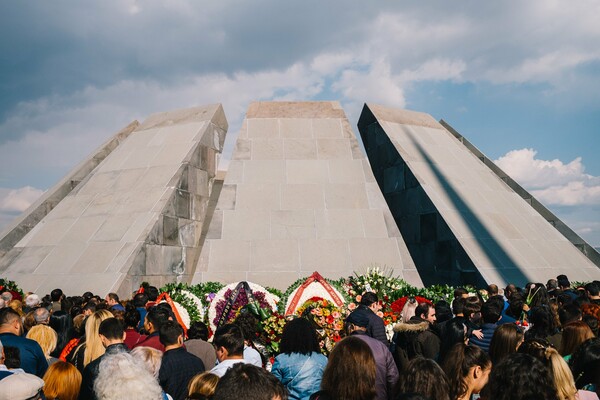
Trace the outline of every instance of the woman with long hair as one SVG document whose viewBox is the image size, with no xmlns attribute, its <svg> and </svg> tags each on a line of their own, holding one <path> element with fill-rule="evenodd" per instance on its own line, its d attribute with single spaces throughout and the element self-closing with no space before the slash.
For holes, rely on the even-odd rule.
<svg viewBox="0 0 600 400">
<path fill-rule="evenodd" d="M 529 322 L 531 326 L 525 334 L 525 340 L 534 339 L 539 339 L 548 340 L 553 346 L 557 347 L 560 343 L 560 337 L 559 330 L 555 323 L 555 318 L 551 308 L 547 305 L 533 306 L 529 313 Z"/>
<path fill-rule="evenodd" d="M 354 336 L 349 336 L 337 343 L 330 354 L 328 363 L 323 373 L 320 391 L 310 396 L 310 400 L 372 400 L 376 399 L 375 383 L 376 369 L 375 360 L 369 346 L 361 339 Z"/>
<path fill-rule="evenodd" d="M 58 358 L 66 345 L 70 340 L 74 338 L 73 322 L 69 313 L 59 310 L 52 313 L 50 317 L 49 326 L 54 329 L 57 334 L 57 345 L 55 350 L 50 354 L 54 357 Z"/>
<path fill-rule="evenodd" d="M 463 343 L 457 343 L 448 353 L 442 365 L 450 386 L 450 397 L 454 400 L 470 400 L 472 394 L 478 394 L 487 383 L 492 366 L 489 356 L 480 348 L 476 346 L 470 346 Z"/>
<path fill-rule="evenodd" d="M 493 365 L 495 365 L 508 355 L 514 353 L 516 353 L 518 348 L 525 338 L 521 328 L 512 323 L 507 323 L 499 326 L 495 331 L 490 344 L 489 354 Z"/>
<path fill-rule="evenodd" d="M 26 337 L 35 341 L 40 345 L 44 354 L 49 365 L 57 361 L 57 358 L 51 357 L 51 353 L 55 350 L 57 343 L 57 335 L 55 331 L 50 327 L 46 325 L 40 324 L 32 327 L 27 334 Z"/>
<path fill-rule="evenodd" d="M 58 361 L 50 365 L 43 378 L 44 381 L 43 392 L 47 400 L 76 400 L 79 394 L 82 376 L 75 366 L 63 361 Z"/>
<path fill-rule="evenodd" d="M 281 353 L 275 359 L 271 372 L 288 390 L 290 399 L 307 399 L 320 388 L 323 372 L 327 364 L 327 358 L 321 354 L 316 331 L 309 321 L 304 318 L 297 318 L 288 322 L 284 327 L 280 344 Z"/>
<path fill-rule="evenodd" d="M 405 369 L 401 372 L 396 389 L 396 399 L 404 398 L 408 394 L 419 394 L 429 399 L 444 400 L 450 400 L 449 394 L 450 388 L 446 375 L 439 365 L 435 361 L 425 358 L 419 356 L 411 360 Z"/>
<path fill-rule="evenodd" d="M 595 392 L 600 398 L 600 338 L 592 338 L 581 344 L 573 354 L 569 362 L 569 365 L 574 377 L 576 388 L 580 390 Z"/>
<path fill-rule="evenodd" d="M 204 372 L 195 376 L 189 381 L 188 386 L 188 395 L 186 400 L 208 400 L 213 396 L 220 378 L 216 375 L 209 372 Z"/>
<path fill-rule="evenodd" d="M 559 348 L 560 354 L 568 361 L 570 358 L 572 353 L 585 341 L 594 337 L 594 335 L 589 325 L 582 321 L 576 321 L 566 324 L 563 328 L 561 344 Z"/>
<path fill-rule="evenodd" d="M 440 347 L 439 361 L 443 362 L 448 352 L 458 343 L 468 343 L 468 328 L 462 320 L 458 319 L 452 319 L 445 324 L 445 326 Z"/>
<path fill-rule="evenodd" d="M 76 349 L 71 352 L 71 353 L 66 360 L 76 366 L 81 373 L 83 370 L 90 362 L 104 354 L 105 349 L 99 336 L 99 325 L 104 320 L 113 317 L 113 314 L 107 310 L 98 310 L 88 317 L 85 323 L 85 337 L 81 339 L 80 343 Z"/>
</svg>

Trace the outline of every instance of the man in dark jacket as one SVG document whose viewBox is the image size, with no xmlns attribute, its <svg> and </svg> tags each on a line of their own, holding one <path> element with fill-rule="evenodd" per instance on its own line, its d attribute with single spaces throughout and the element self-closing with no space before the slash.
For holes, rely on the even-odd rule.
<svg viewBox="0 0 600 400">
<path fill-rule="evenodd" d="M 394 394 L 394 388 L 399 377 L 398 370 L 388 346 L 367 335 L 367 328 L 370 322 L 364 314 L 352 312 L 346 319 L 346 329 L 348 334 L 356 336 L 367 343 L 373 354 L 376 366 L 376 378 L 375 387 L 378 400 L 383 400 L 392 399 Z"/>
<path fill-rule="evenodd" d="M 187 383 L 196 375 L 205 371 L 205 367 L 201 359 L 187 352 L 183 345 L 183 330 L 177 322 L 173 321 L 168 321 L 160 328 L 160 341 L 165 346 L 165 350 L 159 372 L 159 382 L 164 391 L 173 397 L 174 400 L 185 400 L 187 393 Z"/>
<path fill-rule="evenodd" d="M 385 325 L 381 317 L 376 314 L 381 308 L 379 304 L 377 295 L 372 292 L 365 292 L 362 297 L 359 306 L 352 313 L 368 319 L 369 323 L 366 330 L 367 335 L 380 341 L 387 346 L 389 345 L 385 330 Z"/>
<path fill-rule="evenodd" d="M 99 329 L 99 335 L 102 343 L 106 349 L 105 354 L 90 362 L 83 370 L 81 388 L 78 399 L 81 400 L 91 400 L 98 399 L 93 389 L 94 383 L 98 375 L 100 363 L 106 354 L 114 354 L 128 351 L 128 347 L 124 344 L 125 334 L 123 324 L 117 318 L 109 318 L 101 322 Z"/>
<path fill-rule="evenodd" d="M 21 367 L 25 372 L 36 375 L 41 378 L 45 373 L 48 367 L 46 358 L 39 344 L 35 341 L 21 336 L 23 332 L 23 326 L 20 315 L 10 307 L 0 309 L 0 341 L 7 347 L 15 347 L 19 349 L 20 355 Z"/>
<path fill-rule="evenodd" d="M 498 326 L 497 324 L 501 317 L 502 307 L 496 302 L 488 300 L 481 308 L 483 323 L 481 327 L 483 337 L 479 338 L 474 335 L 471 337 L 469 343 L 479 347 L 487 353 L 489 350 L 491 340 L 495 331 Z"/>
</svg>

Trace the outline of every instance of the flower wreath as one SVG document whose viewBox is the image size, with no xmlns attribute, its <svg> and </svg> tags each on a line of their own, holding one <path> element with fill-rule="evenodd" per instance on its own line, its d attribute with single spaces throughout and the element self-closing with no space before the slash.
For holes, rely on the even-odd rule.
<svg viewBox="0 0 600 400">
<path fill-rule="evenodd" d="M 349 300 L 340 282 L 322 277 L 318 272 L 314 272 L 310 277 L 299 279 L 290 286 L 283 295 L 280 305 L 280 312 L 285 315 L 295 314 L 297 309 L 309 299 L 314 297 L 326 299 L 342 309 Z"/>
</svg>

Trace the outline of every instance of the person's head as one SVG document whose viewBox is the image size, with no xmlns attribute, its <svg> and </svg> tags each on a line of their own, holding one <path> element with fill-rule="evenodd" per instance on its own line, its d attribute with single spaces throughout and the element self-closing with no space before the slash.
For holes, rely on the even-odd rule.
<svg viewBox="0 0 600 400">
<path fill-rule="evenodd" d="M 329 360 L 322 376 L 321 389 L 325 390 L 332 398 L 353 400 L 374 399 L 376 394 L 375 389 L 376 370 L 375 361 L 372 351 L 365 341 L 355 336 L 350 336 L 345 338 L 336 344 L 329 356 Z"/>
<path fill-rule="evenodd" d="M 43 307 L 40 307 L 34 310 L 34 317 L 36 324 L 48 324 L 49 322 L 50 317 L 50 313 L 47 309 Z"/>
<path fill-rule="evenodd" d="M 509 299 L 513 296 L 512 295 L 518 292 L 517 287 L 513 284 L 508 284 L 505 289 L 504 291 L 505 295 L 506 298 Z"/>
<path fill-rule="evenodd" d="M 126 335 L 124 329 L 123 323 L 118 319 L 113 317 L 105 319 L 101 322 L 98 329 L 98 333 L 102 342 L 105 347 L 107 347 L 112 344 L 121 343 L 124 341 Z"/>
<path fill-rule="evenodd" d="M 452 312 L 452 311 L 449 304 L 444 300 L 439 300 L 439 301 L 435 303 L 436 321 L 438 323 L 444 322 L 449 320 L 453 317 Z"/>
<path fill-rule="evenodd" d="M 400 377 L 397 384 L 396 391 L 399 395 L 407 393 L 418 393 L 430 399 L 443 400 L 450 400 L 450 387 L 446 375 L 440 366 L 433 360 L 424 358 L 419 356 L 411 360 L 408 364 L 407 368 L 401 372 Z"/>
<path fill-rule="evenodd" d="M 374 311 L 378 311 L 378 295 L 373 292 L 365 292 L 362 296 L 360 302 L 360 304 L 370 308 Z"/>
<path fill-rule="evenodd" d="M 162 360 L 163 353 L 159 350 L 154 348 L 143 346 L 133 348 L 130 353 L 136 360 L 140 361 L 153 376 L 158 379 L 159 372 Z"/>
<path fill-rule="evenodd" d="M 86 345 L 84 353 L 84 366 L 86 366 L 93 360 L 104 354 L 105 348 L 99 334 L 100 323 L 109 318 L 113 318 L 113 315 L 107 310 L 98 310 L 88 317 L 85 326 Z"/>
<path fill-rule="evenodd" d="M 546 288 L 544 284 L 540 283 L 532 283 L 529 287 L 527 291 L 527 296 L 530 300 L 529 307 L 547 305 L 549 301 L 548 293 Z"/>
<path fill-rule="evenodd" d="M 577 391 L 572 374 L 566 362 L 556 349 L 551 346 L 546 340 L 536 339 L 531 340 L 526 340 L 520 347 L 518 353 L 528 354 L 536 358 L 546 366 L 550 372 L 557 392 L 560 399 L 574 399 Z"/>
<path fill-rule="evenodd" d="M 254 400 L 287 400 L 288 397 L 286 389 L 276 377 L 267 371 L 251 364 L 241 363 L 237 363 L 229 369 L 219 381 L 216 387 L 212 400 L 237 400 L 241 399 Z"/>
<path fill-rule="evenodd" d="M 536 336 L 534 337 L 544 338 L 551 335 L 555 333 L 556 328 L 554 315 L 550 307 L 545 305 L 540 306 L 536 306 L 532 308 L 529 317 L 529 322 L 531 323 L 530 336 Z"/>
<path fill-rule="evenodd" d="M 57 289 L 52 290 L 50 294 L 51 300 L 54 302 L 59 302 L 62 300 L 63 296 L 63 292 L 61 289 L 57 288 Z"/>
<path fill-rule="evenodd" d="M 558 283 L 556 279 L 549 279 L 546 284 L 546 288 L 548 292 L 554 291 L 558 289 Z"/>
<path fill-rule="evenodd" d="M 515 318 L 520 318 L 525 304 L 525 297 L 520 293 L 514 291 L 509 299 L 509 304 L 508 308 L 507 313 Z"/>
<path fill-rule="evenodd" d="M 582 317 L 582 314 L 580 309 L 577 305 L 573 303 L 568 303 L 570 304 L 566 304 L 559 308 L 559 319 L 562 327 L 571 322 L 580 321 Z"/>
<path fill-rule="evenodd" d="M 145 307 L 145 306 L 148 301 L 148 295 L 145 293 L 136 293 L 132 300 L 133 304 L 136 308 L 141 308 Z"/>
<path fill-rule="evenodd" d="M 194 376 L 189 382 L 188 385 L 188 394 L 187 399 L 192 400 L 208 400 L 213 396 L 219 381 L 219 376 L 209 372 L 204 372 Z"/>
<path fill-rule="evenodd" d="M 415 315 L 422 319 L 427 321 L 432 324 L 436 321 L 436 314 L 434 306 L 428 303 L 424 302 L 423 303 L 419 303 L 419 304 L 415 310 Z"/>
<path fill-rule="evenodd" d="M 497 302 L 489 301 L 484 303 L 481 309 L 482 317 L 484 323 L 494 324 L 497 323 L 501 316 L 502 310 L 501 306 L 499 306 Z"/>
<path fill-rule="evenodd" d="M 67 362 L 61 361 L 59 360 L 49 366 L 43 377 L 44 384 L 43 389 L 44 394 L 47 400 L 77 400 L 82 379 L 82 375 L 75 366 Z"/>
<path fill-rule="evenodd" d="M 495 284 L 489 284 L 487 288 L 488 295 L 491 297 L 492 296 L 498 295 L 499 291 L 499 289 L 497 285 Z"/>
<path fill-rule="evenodd" d="M 440 347 L 440 353 L 439 355 L 440 361 L 443 361 L 450 349 L 454 347 L 458 343 L 462 343 L 464 344 L 468 342 L 468 338 L 467 334 L 468 330 L 466 325 L 459 319 L 452 319 L 445 324 L 441 342 Z"/>
<path fill-rule="evenodd" d="M 93 314 L 97 309 L 97 304 L 94 302 L 88 302 L 82 309 L 82 314 L 87 317 Z"/>
<path fill-rule="evenodd" d="M 460 398 L 475 393 L 479 393 L 483 387 L 487 384 L 488 378 L 491 371 L 492 365 L 491 361 L 487 353 L 477 346 L 470 346 L 463 343 L 458 343 L 452 347 L 444 359 L 442 366 L 450 384 L 451 398 Z"/>
<path fill-rule="evenodd" d="M 141 317 L 140 316 L 140 312 L 135 308 L 127 308 L 124 314 L 124 324 L 126 328 L 131 329 L 137 329 L 138 326 L 140 322 Z"/>
<path fill-rule="evenodd" d="M 39 344 L 46 358 L 49 358 L 52 351 L 54 351 L 57 345 L 57 334 L 52 328 L 47 325 L 36 325 L 27 333 L 26 337 L 35 341 Z"/>
<path fill-rule="evenodd" d="M 577 389 L 580 389 L 587 385 L 595 384 L 598 392 L 600 387 L 600 338 L 594 338 L 588 340 L 579 346 L 579 347 L 572 355 L 569 364 L 574 377 Z"/>
<path fill-rule="evenodd" d="M 94 391 L 99 400 L 121 400 L 138 399 L 159 400 L 163 399 L 162 390 L 158 382 L 155 378 L 141 362 L 137 360 L 130 354 L 126 352 L 121 352 L 112 354 L 106 354 L 100 363 L 97 377 L 94 383 Z"/>
<path fill-rule="evenodd" d="M 31 309 L 32 308 L 39 306 L 41 301 L 38 295 L 34 293 L 32 293 L 25 298 L 25 305 Z"/>
<path fill-rule="evenodd" d="M 119 303 L 119 296 L 115 293 L 111 293 L 113 292 L 109 293 L 108 293 L 105 298 L 106 303 L 111 307 Z"/>
<path fill-rule="evenodd" d="M 13 297 L 12 295 L 13 294 L 8 291 L 5 291 L 0 294 L 0 298 L 4 301 L 6 307 L 8 307 L 9 306 L 11 302 Z"/>
<path fill-rule="evenodd" d="M 187 333 L 189 339 L 200 339 L 207 342 L 209 333 L 207 325 L 200 321 L 196 321 L 191 323 L 190 327 Z"/>
<path fill-rule="evenodd" d="M 159 307 L 155 306 L 150 308 L 147 313 L 145 318 L 144 327 L 146 331 L 150 333 L 159 332 L 161 327 L 165 322 L 169 320 L 169 313 L 166 309 Z"/>
<path fill-rule="evenodd" d="M 350 313 L 345 320 L 345 325 L 346 333 L 350 334 L 355 331 L 366 331 L 367 327 L 369 324 L 369 319 L 367 315 L 364 310 L 359 308 Z"/>
<path fill-rule="evenodd" d="M 5 308 L 6 306 L 6 302 L 5 304 L 4 298 L 3 300 L 0 296 L 0 309 Z"/>
<path fill-rule="evenodd" d="M 569 280 L 566 275 L 558 275 L 557 277 L 557 281 L 559 288 L 564 289 L 562 290 L 569 289 L 571 285 Z"/>
<path fill-rule="evenodd" d="M 573 353 L 583 342 L 594 337 L 594 335 L 589 326 L 584 321 L 575 321 L 563 326 L 563 330 L 561 343 L 559 351 L 562 356 L 566 356 Z"/>
<path fill-rule="evenodd" d="M 32 374 L 26 373 L 14 373 L 0 380 L 0 400 L 33 400 L 42 399 L 42 392 L 41 390 L 45 382 L 40 378 Z"/>
<path fill-rule="evenodd" d="M 466 298 L 464 297 L 459 297 L 452 302 L 452 311 L 455 316 L 459 316 L 464 315 L 464 310 L 466 302 Z"/>
<path fill-rule="evenodd" d="M 474 319 L 476 314 L 478 314 L 481 310 L 481 304 L 479 298 L 475 296 L 470 296 L 466 298 L 466 300 L 463 313 L 465 318 L 470 319 Z"/>
<path fill-rule="evenodd" d="M 235 319 L 234 323 L 239 326 L 243 334 L 246 341 L 252 341 L 257 335 L 257 330 L 258 320 L 254 315 L 249 312 L 243 312 Z"/>
<path fill-rule="evenodd" d="M 306 318 L 295 318 L 294 320 L 288 321 L 284 327 L 280 344 L 280 349 L 281 353 L 289 354 L 294 353 L 309 355 L 313 352 L 318 353 L 320 352 L 320 348 L 316 330 Z"/>
<path fill-rule="evenodd" d="M 523 330 L 514 324 L 502 324 L 495 330 L 490 343 L 489 354 L 494 365 L 495 365 L 508 355 L 517 352 L 517 350 L 523 341 L 524 337 Z"/>
<path fill-rule="evenodd" d="M 182 327 L 175 321 L 171 321 L 169 320 L 162 325 L 159 332 L 159 338 L 161 343 L 166 347 L 182 347 L 183 343 L 184 332 Z"/>
<path fill-rule="evenodd" d="M 453 296 L 455 300 L 461 298 L 465 298 L 465 300 L 468 296 L 468 291 L 463 287 L 458 287 L 454 289 Z"/>
<path fill-rule="evenodd" d="M 213 345 L 215 345 L 217 360 L 222 361 L 228 358 L 243 356 L 244 344 L 244 337 L 242 331 L 237 325 L 231 324 L 226 324 L 216 330 L 213 340 Z"/>
<path fill-rule="evenodd" d="M 586 323 L 590 328 L 594 335 L 594 336 L 598 337 L 599 335 L 600 320 L 594 315 L 584 313 L 582 317 L 582 321 Z"/>
<path fill-rule="evenodd" d="M 154 302 L 157 300 L 159 293 L 158 289 L 156 287 L 152 286 L 148 286 L 144 293 L 148 296 L 148 300 Z"/>
<path fill-rule="evenodd" d="M 18 336 L 20 336 L 22 332 L 23 328 L 20 315 L 10 307 L 7 307 L 0 309 L 0 333 L 6 333 L 4 332 L 12 333 Z"/>
<path fill-rule="evenodd" d="M 489 377 L 488 385 L 485 388 L 482 397 L 497 400 L 558 400 L 558 397 L 553 380 L 547 367 L 536 358 L 528 354 L 515 353 L 507 356 L 496 365 L 494 367 Z"/>
</svg>

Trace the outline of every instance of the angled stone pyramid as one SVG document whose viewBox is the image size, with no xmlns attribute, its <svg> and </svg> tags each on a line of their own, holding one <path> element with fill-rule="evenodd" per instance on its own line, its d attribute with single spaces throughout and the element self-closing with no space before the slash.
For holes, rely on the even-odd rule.
<svg viewBox="0 0 600 400">
<path fill-rule="evenodd" d="M 299 278 L 318 270 L 323 276 L 338 279 L 373 265 L 386 266 L 390 272 L 420 286 L 421 281 L 398 230 L 344 113 L 337 102 L 256 102 L 249 106 L 206 237 L 192 283 L 208 281 L 232 282 L 246 280 L 283 289 Z"/>
<path fill-rule="evenodd" d="M 516 184 L 509 186 L 507 176 L 479 151 L 451 132 L 427 114 L 367 104 L 364 108 L 359 121 L 359 128 L 374 174 L 425 284 L 444 283 L 458 284 L 471 283 L 482 286 L 489 282 L 504 285 L 508 283 L 543 282 L 560 274 L 567 274 L 571 280 L 586 281 L 600 278 L 600 270 L 593 260 L 598 260 L 598 253 L 577 236 L 573 243 L 569 240 L 576 236 L 571 230 L 560 232 L 554 227 L 565 225 L 555 217 L 551 224 L 540 212 L 546 208 L 534 207 L 537 201 Z"/>
<path fill-rule="evenodd" d="M 222 107 L 218 105 L 154 114 L 141 124 L 136 122 L 117 134 L 45 195 L 5 231 L 0 240 L 0 246 L 4 254 L 0 261 L 0 275 L 18 282 L 23 288 L 42 294 L 59 287 L 66 293 L 82 293 L 87 290 L 100 294 L 115 292 L 128 298 L 143 280 L 159 286 L 175 280 L 189 280 L 198 258 L 201 232 L 219 155 L 222 150 L 227 124 Z"/>
</svg>

